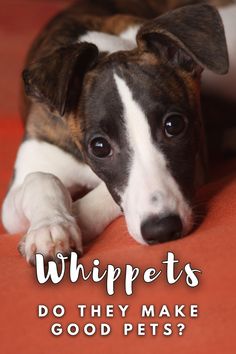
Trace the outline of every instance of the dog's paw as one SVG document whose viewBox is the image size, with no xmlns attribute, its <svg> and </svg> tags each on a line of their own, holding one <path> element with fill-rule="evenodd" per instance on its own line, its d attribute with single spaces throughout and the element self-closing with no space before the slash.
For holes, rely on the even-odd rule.
<svg viewBox="0 0 236 354">
<path fill-rule="evenodd" d="M 52 260 L 57 260 L 56 253 L 61 253 L 66 256 L 72 251 L 76 251 L 82 254 L 82 242 L 81 233 L 74 219 L 72 217 L 71 220 L 66 219 L 62 221 L 58 222 L 46 223 L 37 228 L 30 228 L 28 232 L 23 238 L 20 242 L 18 248 L 19 252 L 23 255 L 30 264 L 35 265 L 35 257 L 36 253 L 42 254 L 45 258 L 45 262 Z"/>
</svg>

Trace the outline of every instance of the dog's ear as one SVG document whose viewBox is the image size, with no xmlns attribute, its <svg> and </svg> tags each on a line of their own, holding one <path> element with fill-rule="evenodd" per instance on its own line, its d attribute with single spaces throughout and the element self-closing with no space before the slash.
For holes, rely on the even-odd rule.
<svg viewBox="0 0 236 354">
<path fill-rule="evenodd" d="M 86 72 L 96 63 L 98 55 L 98 49 L 94 44 L 86 43 L 78 43 L 70 46 L 57 49 L 50 55 L 30 64 L 29 68 L 23 71 L 23 78 L 25 86 L 25 91 L 27 95 L 36 99 L 41 102 L 45 103 L 51 110 L 55 110 L 62 116 L 74 111 L 77 107 L 79 98 L 81 92 L 83 79 Z"/>
<path fill-rule="evenodd" d="M 229 62 L 226 42 L 224 30 L 221 18 L 218 12 L 214 7 L 207 4 L 201 4 L 182 7 L 147 22 L 141 27 L 137 35 L 137 40 L 138 46 L 142 49 L 156 52 L 160 56 L 164 55 L 166 60 L 171 61 L 190 70 L 195 63 L 202 68 L 206 68 L 218 74 L 225 74 L 228 72 Z"/>
</svg>

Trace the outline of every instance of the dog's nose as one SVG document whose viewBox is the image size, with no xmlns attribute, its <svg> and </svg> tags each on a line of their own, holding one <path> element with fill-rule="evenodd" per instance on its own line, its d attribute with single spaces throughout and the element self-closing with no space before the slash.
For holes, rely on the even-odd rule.
<svg viewBox="0 0 236 354">
<path fill-rule="evenodd" d="M 162 218 L 152 217 L 144 221 L 141 226 L 141 231 L 143 239 L 149 244 L 162 243 L 180 238 L 182 233 L 183 228 L 181 220 L 178 215 L 169 215 Z"/>
</svg>

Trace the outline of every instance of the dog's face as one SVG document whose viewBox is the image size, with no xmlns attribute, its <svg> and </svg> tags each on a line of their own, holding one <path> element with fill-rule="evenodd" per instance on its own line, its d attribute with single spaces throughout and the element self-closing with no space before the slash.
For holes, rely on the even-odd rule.
<svg viewBox="0 0 236 354">
<path fill-rule="evenodd" d="M 162 241 L 173 238 L 188 232 L 192 225 L 191 203 L 195 187 L 196 160 L 199 153 L 199 142 L 201 138 L 201 123 L 199 105 L 199 75 L 178 70 L 167 63 L 163 63 L 154 55 L 144 52 L 133 51 L 120 53 L 111 55 L 102 61 L 86 78 L 80 109 L 81 129 L 83 133 L 80 139 L 88 163 L 97 174 L 106 184 L 113 197 L 123 209 L 130 233 L 140 242 L 155 242 L 151 229 L 146 231 L 153 226 L 156 235 L 157 222 L 167 217 L 172 220 L 170 231 L 165 228 L 163 236 L 159 231 L 158 241 Z"/>
<path fill-rule="evenodd" d="M 206 5 L 183 8 L 148 22 L 141 27 L 137 36 L 137 48 L 129 51 L 120 51 L 112 54 L 100 53 L 94 45 L 85 43 L 77 44 L 67 49 L 63 48 L 50 64 L 57 62 L 66 52 L 62 78 L 58 66 L 56 83 L 60 88 L 58 95 L 50 95 L 50 87 L 44 95 L 49 106 L 67 118 L 69 127 L 73 127 L 72 131 L 73 137 L 82 150 L 86 161 L 100 178 L 104 181 L 113 197 L 123 210 L 130 233 L 138 242 L 150 244 L 175 239 L 189 232 L 193 225 L 194 216 L 192 210 L 192 203 L 199 172 L 199 166 L 204 164 L 204 146 L 200 107 L 200 74 L 204 66 L 220 74 L 228 70 L 227 53 L 222 25 L 216 10 Z M 34 68 L 25 75 L 32 96 L 42 98 L 42 83 L 40 87 L 40 73 Z M 70 77 L 65 76 L 66 71 L 65 64 L 70 68 Z M 205 43 L 207 39 L 212 41 L 210 45 Z"/>
</svg>

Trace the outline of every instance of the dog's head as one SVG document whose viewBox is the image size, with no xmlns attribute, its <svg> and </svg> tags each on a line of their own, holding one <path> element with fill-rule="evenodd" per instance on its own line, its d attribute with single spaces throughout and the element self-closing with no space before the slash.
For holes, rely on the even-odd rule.
<svg viewBox="0 0 236 354">
<path fill-rule="evenodd" d="M 193 225 L 194 215 L 192 206 L 196 186 L 200 171 L 204 166 L 204 137 L 200 105 L 200 80 L 202 69 L 207 68 L 216 73 L 223 74 L 228 71 L 228 58 L 223 27 L 217 11 L 212 6 L 202 5 L 184 7 L 144 23 L 137 32 L 137 45 L 134 49 L 110 53 L 100 53 L 95 45 L 88 43 L 78 43 L 65 48 L 60 48 L 51 55 L 31 65 L 24 75 L 28 94 L 44 103 L 67 121 L 73 138 L 83 153 L 86 161 L 100 178 L 104 181 L 113 197 L 123 210 L 130 233 L 138 242 L 150 244 L 175 239 L 189 232 Z"/>
</svg>

